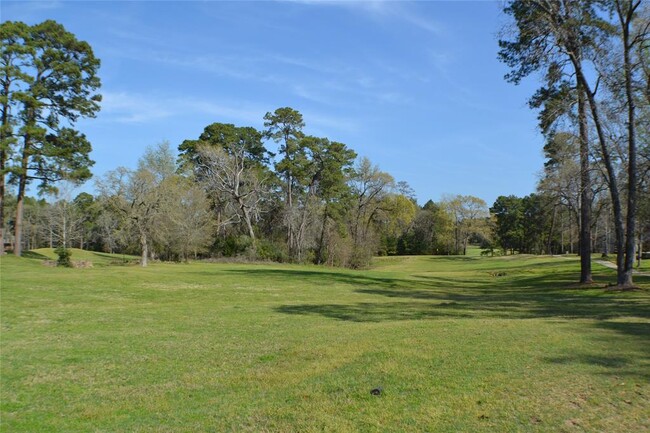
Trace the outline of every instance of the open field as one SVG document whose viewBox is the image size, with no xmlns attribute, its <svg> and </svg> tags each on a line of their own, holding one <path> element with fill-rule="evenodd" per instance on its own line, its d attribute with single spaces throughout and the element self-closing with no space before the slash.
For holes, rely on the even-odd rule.
<svg viewBox="0 0 650 433">
<path fill-rule="evenodd" d="M 89 269 L 46 268 L 36 254 L 26 258 L 1 257 L 1 430 L 8 432 L 225 432 L 358 432 L 641 432 L 650 428 L 650 277 L 635 277 L 644 290 L 621 293 L 606 292 L 601 287 L 614 280 L 614 271 L 594 265 L 598 287 L 584 289 L 573 284 L 578 272 L 578 259 L 522 256 L 495 257 L 394 257 L 377 259 L 372 270 L 354 271 L 311 266 L 222 264 L 156 264 L 144 269 L 134 266 L 95 266 Z M 380 396 L 369 395 L 375 386 L 384 389 Z"/>
</svg>

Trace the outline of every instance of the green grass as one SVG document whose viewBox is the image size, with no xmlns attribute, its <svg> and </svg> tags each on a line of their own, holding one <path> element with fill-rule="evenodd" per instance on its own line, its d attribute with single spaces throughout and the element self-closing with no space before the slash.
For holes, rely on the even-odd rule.
<svg viewBox="0 0 650 433">
<path fill-rule="evenodd" d="M 636 277 L 644 291 L 608 292 L 601 287 L 615 279 L 613 270 L 593 266 L 598 286 L 583 288 L 576 285 L 578 259 L 524 256 L 482 257 L 390 257 L 376 260 L 372 270 L 354 271 L 305 266 L 224 264 L 155 264 L 145 269 L 135 266 L 98 266 L 88 269 L 47 268 L 36 258 L 1 257 L 1 348 L 0 430 L 8 432 L 194 432 L 423 432 L 633 432 L 650 430 L 650 278 Z M 369 395 L 377 385 L 384 389 L 381 396 Z"/>
</svg>

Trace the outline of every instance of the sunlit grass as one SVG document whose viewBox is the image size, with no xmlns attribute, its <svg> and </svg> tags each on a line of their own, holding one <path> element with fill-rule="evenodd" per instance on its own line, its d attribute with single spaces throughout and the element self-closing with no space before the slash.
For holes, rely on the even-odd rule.
<svg viewBox="0 0 650 433">
<path fill-rule="evenodd" d="M 135 266 L 98 266 L 88 269 L 45 268 L 38 259 L 1 258 L 1 430 L 9 432 L 165 431 L 336 432 L 379 431 L 503 432 L 644 431 L 650 427 L 650 301 L 648 277 L 635 279 L 645 290 L 615 294 L 602 289 L 615 272 L 594 266 L 597 284 L 587 289 L 576 285 L 578 259 L 524 256 L 474 257 L 390 257 L 377 259 L 369 271 L 353 271 L 311 266 L 220 264 L 155 264 L 145 269 Z M 369 395 L 375 386 L 383 389 L 381 396 Z"/>
</svg>

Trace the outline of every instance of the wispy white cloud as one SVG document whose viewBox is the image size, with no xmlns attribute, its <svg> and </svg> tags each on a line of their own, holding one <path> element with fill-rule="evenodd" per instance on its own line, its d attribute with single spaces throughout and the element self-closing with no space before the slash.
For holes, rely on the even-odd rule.
<svg viewBox="0 0 650 433">
<path fill-rule="evenodd" d="M 444 33 L 444 28 L 441 23 L 425 17 L 418 13 L 415 9 L 416 3 L 405 2 L 401 1 L 385 1 L 379 0 L 357 1 L 331 0 L 293 0 L 289 2 L 308 5 L 341 7 L 367 16 L 373 19 L 390 20 L 397 20 L 413 26 L 430 33 L 439 35 Z"/>
<path fill-rule="evenodd" d="M 107 122 L 124 124 L 145 123 L 152 123 L 164 120 L 175 119 L 185 116 L 205 116 L 218 121 L 225 121 L 238 123 L 246 125 L 260 125 L 264 114 L 271 109 L 267 106 L 255 102 L 245 101 L 217 103 L 213 101 L 191 97 L 167 97 L 155 95 L 135 94 L 124 92 L 103 92 L 102 110 L 98 119 Z M 332 129 L 349 132 L 357 130 L 357 124 L 346 117 L 324 114 L 316 110 L 303 110 L 303 114 L 313 133 L 324 134 Z"/>
<path fill-rule="evenodd" d="M 263 108 L 248 104 L 219 104 L 212 101 L 185 97 L 165 97 L 154 95 L 137 94 L 122 92 L 103 92 L 102 110 L 99 118 L 110 122 L 125 123 L 145 123 L 179 117 L 185 115 L 200 114 L 218 117 L 223 117 L 248 123 L 258 123 L 265 112 Z"/>
<path fill-rule="evenodd" d="M 206 54 L 189 55 L 157 50 L 146 50 L 133 47 L 115 50 L 115 55 L 132 60 L 152 62 L 194 71 L 200 71 L 222 77 L 244 81 L 281 86 L 296 96 L 320 104 L 341 106 L 349 102 L 349 95 L 355 95 L 366 100 L 382 103 L 404 104 L 409 102 L 409 98 L 396 91 L 392 84 L 380 79 L 374 74 L 346 64 L 335 59 L 316 59 L 292 57 L 280 54 L 244 55 L 231 56 L 227 55 L 218 56 Z M 306 69 L 312 72 L 306 75 L 292 70 L 294 68 Z"/>
<path fill-rule="evenodd" d="M 4 1 L 2 9 L 14 15 L 30 16 L 33 14 L 60 8 L 62 6 L 62 2 L 58 0 L 42 1 Z"/>
<path fill-rule="evenodd" d="M 359 130 L 359 125 L 348 117 L 335 116 L 321 113 L 310 110 L 304 110 L 303 114 L 305 119 L 314 130 L 312 133 L 316 135 L 320 135 L 325 136 L 329 135 L 332 130 L 348 132 L 355 132 Z"/>
<path fill-rule="evenodd" d="M 100 119 L 104 119 L 121 123 L 144 123 L 162 119 L 173 116 L 174 113 L 170 110 L 165 108 L 167 104 L 160 100 L 155 100 L 137 95 L 124 92 L 108 92 L 104 91 L 102 95 L 102 110 L 100 113 Z"/>
<path fill-rule="evenodd" d="M 33 24 L 49 18 L 54 11 L 63 7 L 63 2 L 58 0 L 30 1 L 10 1 L 2 0 L 0 3 L 0 22 L 7 21 L 21 21 Z"/>
</svg>

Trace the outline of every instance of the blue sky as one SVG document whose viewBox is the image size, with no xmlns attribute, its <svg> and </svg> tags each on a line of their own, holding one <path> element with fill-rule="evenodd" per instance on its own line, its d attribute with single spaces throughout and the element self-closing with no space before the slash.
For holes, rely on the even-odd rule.
<svg viewBox="0 0 650 433">
<path fill-rule="evenodd" d="M 32 24 L 48 19 L 57 20 L 80 39 L 90 43 L 101 62 L 103 107 L 96 119 L 82 120 L 78 125 L 93 143 L 94 175 L 98 176 L 121 165 L 133 168 L 146 147 L 167 139 L 175 149 L 184 139 L 196 139 L 207 124 L 218 122 L 263 128 L 263 114 L 288 105 L 304 114 L 306 133 L 341 141 L 395 177 L 412 185 L 421 204 L 430 199 L 437 201 L 445 194 L 476 195 L 491 205 L 498 195 L 525 195 L 533 192 L 543 161 L 541 151 L 543 140 L 536 128 L 536 114 L 525 105 L 537 84 L 531 79 L 516 87 L 502 79 L 508 69 L 497 61 L 497 34 L 507 19 L 500 10 L 501 1 L 359 2 L 301 1 L 228 2 L 78 1 L 14 2 L 3 0 L 0 8 L 1 20 L 19 20 Z"/>
</svg>

